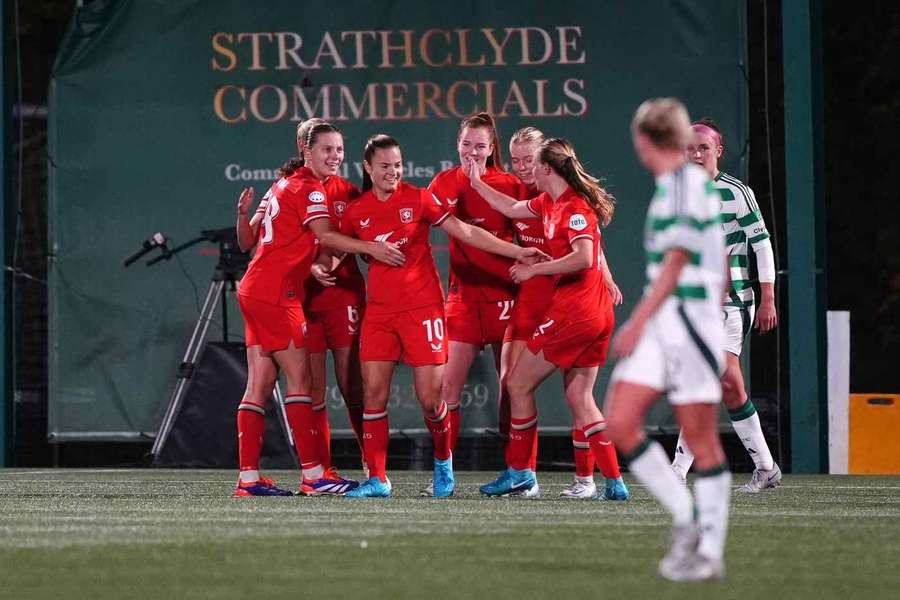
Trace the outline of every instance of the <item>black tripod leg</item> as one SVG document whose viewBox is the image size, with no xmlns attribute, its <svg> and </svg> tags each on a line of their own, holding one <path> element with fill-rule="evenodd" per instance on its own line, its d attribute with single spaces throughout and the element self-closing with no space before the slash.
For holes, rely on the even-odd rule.
<svg viewBox="0 0 900 600">
<path fill-rule="evenodd" d="M 175 418 L 179 411 L 183 398 L 200 352 L 202 350 L 210 322 L 214 314 L 216 306 L 223 289 L 225 281 L 211 281 L 208 292 L 182 361 L 178 370 L 176 384 L 169 401 L 167 409 L 156 436 L 151 452 L 154 459 L 158 456 L 165 444 L 172 427 Z"/>
</svg>

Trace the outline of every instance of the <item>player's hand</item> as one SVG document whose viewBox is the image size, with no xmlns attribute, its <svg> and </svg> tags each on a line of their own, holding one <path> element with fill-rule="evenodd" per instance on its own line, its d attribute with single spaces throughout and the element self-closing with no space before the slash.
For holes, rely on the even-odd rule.
<svg viewBox="0 0 900 600">
<path fill-rule="evenodd" d="M 405 261 L 405 255 L 399 250 L 399 246 L 392 242 L 375 242 L 370 244 L 370 249 L 368 253 L 372 258 L 390 266 L 398 267 L 403 265 Z"/>
<path fill-rule="evenodd" d="M 254 187 L 249 187 L 245 189 L 244 188 L 239 197 L 237 209 L 239 214 L 245 215 L 248 214 L 249 208 L 253 202 L 254 198 Z"/>
<path fill-rule="evenodd" d="M 515 283 L 521 283 L 530 279 L 535 276 L 533 265 L 529 265 L 518 262 L 511 266 L 509 270 L 511 278 Z"/>
<path fill-rule="evenodd" d="M 486 168 L 486 166 L 479 163 L 471 158 L 467 157 L 463 159 L 462 166 L 463 173 L 468 177 L 473 184 L 481 182 L 481 178 Z"/>
<path fill-rule="evenodd" d="M 551 260 L 551 257 L 536 247 L 522 247 L 520 252 L 516 259 L 517 261 L 529 266 L 541 262 Z"/>
<path fill-rule="evenodd" d="M 322 264 L 314 263 L 311 267 L 311 274 L 323 287 L 330 287 L 336 285 L 336 279 Z"/>
<path fill-rule="evenodd" d="M 777 313 L 773 302 L 770 300 L 763 299 L 760 304 L 755 319 L 754 327 L 759 330 L 760 333 L 765 333 L 773 329 L 777 326 Z"/>
<path fill-rule="evenodd" d="M 623 300 L 623 296 L 620 289 L 612 278 L 607 278 L 606 283 L 607 289 L 611 295 L 614 306 L 622 305 Z"/>
<path fill-rule="evenodd" d="M 619 359 L 625 358 L 633 353 L 642 335 L 644 327 L 644 323 L 634 321 L 630 318 L 619 329 L 613 340 L 611 349 L 613 357 Z"/>
</svg>

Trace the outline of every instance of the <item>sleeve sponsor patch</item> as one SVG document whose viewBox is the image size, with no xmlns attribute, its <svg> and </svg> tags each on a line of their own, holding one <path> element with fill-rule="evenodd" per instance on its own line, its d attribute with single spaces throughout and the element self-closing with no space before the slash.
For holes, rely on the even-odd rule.
<svg viewBox="0 0 900 600">
<path fill-rule="evenodd" d="M 588 225 L 587 219 L 583 215 L 579 214 L 574 214 L 570 216 L 569 223 L 569 228 L 576 231 L 581 231 L 585 229 Z"/>
<path fill-rule="evenodd" d="M 325 196 L 322 192 L 318 191 L 314 191 L 309 194 L 308 198 L 310 202 L 320 204 L 325 202 Z"/>
</svg>

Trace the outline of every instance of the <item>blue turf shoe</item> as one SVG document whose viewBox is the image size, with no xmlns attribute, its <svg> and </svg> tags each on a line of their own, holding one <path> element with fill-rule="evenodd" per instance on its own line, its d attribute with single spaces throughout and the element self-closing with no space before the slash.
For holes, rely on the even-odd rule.
<svg viewBox="0 0 900 600">
<path fill-rule="evenodd" d="M 272 480 L 266 477 L 260 477 L 257 481 L 245 483 L 239 481 L 236 489 L 233 495 L 237 497 L 262 496 L 294 496 L 293 492 L 284 489 L 278 488 Z"/>
<path fill-rule="evenodd" d="M 535 473 L 530 469 L 517 470 L 509 467 L 506 471 L 502 472 L 496 480 L 480 487 L 481 493 L 488 496 L 526 495 L 525 493 L 537 487 L 537 481 Z"/>
<path fill-rule="evenodd" d="M 391 485 L 389 481 L 382 481 L 377 477 L 372 477 L 357 487 L 345 493 L 343 497 L 350 498 L 386 498 L 391 496 Z"/>
<path fill-rule="evenodd" d="M 444 498 L 452 496 L 454 491 L 455 482 L 452 464 L 452 454 L 447 460 L 439 460 L 435 458 L 433 472 L 433 497 L 438 498 Z"/>
<path fill-rule="evenodd" d="M 603 492 L 598 495 L 598 499 L 605 501 L 627 501 L 630 497 L 630 493 L 622 478 L 620 477 L 613 479 L 606 479 L 605 486 Z"/>
</svg>

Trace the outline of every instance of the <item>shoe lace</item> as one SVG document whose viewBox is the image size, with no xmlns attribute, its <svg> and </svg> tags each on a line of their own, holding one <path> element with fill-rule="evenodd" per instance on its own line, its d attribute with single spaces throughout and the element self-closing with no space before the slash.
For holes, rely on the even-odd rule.
<svg viewBox="0 0 900 600">
<path fill-rule="evenodd" d="M 263 476 L 260 476 L 258 482 L 259 484 L 263 486 L 272 488 L 276 486 L 274 482 L 271 478 Z"/>
<path fill-rule="evenodd" d="M 341 480 L 343 479 L 339 474 L 336 468 L 330 467 L 324 471 L 323 478 L 331 480 Z"/>
</svg>

